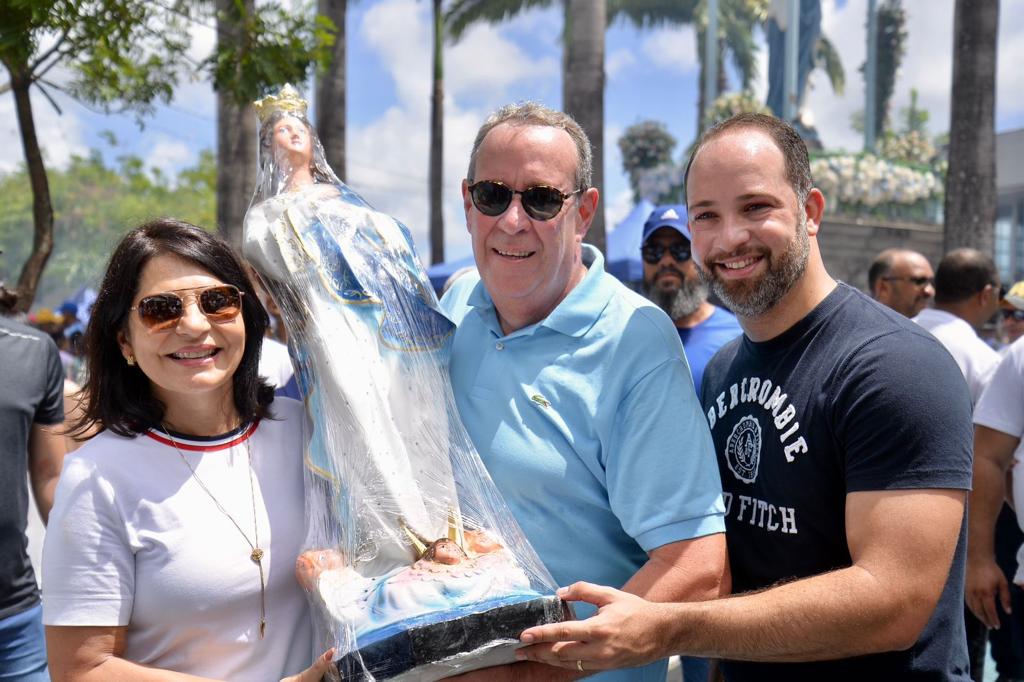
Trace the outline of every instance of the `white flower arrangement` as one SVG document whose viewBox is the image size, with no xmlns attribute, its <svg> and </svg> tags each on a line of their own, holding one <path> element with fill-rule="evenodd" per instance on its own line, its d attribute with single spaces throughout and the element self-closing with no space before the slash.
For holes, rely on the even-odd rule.
<svg viewBox="0 0 1024 682">
<path fill-rule="evenodd" d="M 941 196 L 943 189 L 942 180 L 936 172 L 898 163 L 869 154 L 858 155 L 840 154 L 815 158 L 811 162 L 811 173 L 814 183 L 826 196 L 835 200 L 841 209 L 852 209 L 856 213 L 858 207 L 870 209 L 883 208 L 887 206 L 906 207 L 921 206 Z"/>
</svg>

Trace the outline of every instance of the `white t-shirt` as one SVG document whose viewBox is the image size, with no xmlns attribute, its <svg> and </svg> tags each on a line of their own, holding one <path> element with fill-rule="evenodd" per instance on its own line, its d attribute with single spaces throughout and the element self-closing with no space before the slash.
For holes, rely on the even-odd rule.
<svg viewBox="0 0 1024 682">
<path fill-rule="evenodd" d="M 258 368 L 259 375 L 263 377 L 276 389 L 284 388 L 291 379 L 294 373 L 287 346 L 279 341 L 265 337 L 263 340 L 261 353 Z"/>
<path fill-rule="evenodd" d="M 209 441 L 174 437 L 198 477 L 250 540 L 254 539 L 254 504 L 246 453 L 251 448 L 256 522 L 266 580 L 267 637 L 259 640 L 260 578 L 248 542 L 192 476 L 181 455 L 160 431 L 126 439 L 105 431 L 66 458 L 44 544 L 44 624 L 68 626 L 127 626 L 126 659 L 150 666 L 225 680 L 274 681 L 307 668 L 312 660 L 312 626 L 305 596 L 293 573 L 304 535 L 303 459 L 305 414 L 300 402 L 278 397 L 271 406 L 275 419 L 266 419 Z"/>
<path fill-rule="evenodd" d="M 1008 347 L 975 409 L 973 423 L 1019 438 L 1024 437 L 1024 337 Z M 1024 529 L 1024 463 L 1024 442 L 1021 442 L 1014 453 L 1016 464 L 1013 469 L 1012 482 L 1018 523 Z M 1018 552 L 1018 568 L 1013 582 L 1024 583 L 1024 545 Z"/>
<path fill-rule="evenodd" d="M 913 320 L 936 337 L 950 353 L 959 367 L 967 382 L 973 405 L 977 405 L 983 391 L 1000 360 L 1000 355 L 979 338 L 975 331 L 968 322 L 948 312 L 935 309 L 924 309 Z"/>
</svg>

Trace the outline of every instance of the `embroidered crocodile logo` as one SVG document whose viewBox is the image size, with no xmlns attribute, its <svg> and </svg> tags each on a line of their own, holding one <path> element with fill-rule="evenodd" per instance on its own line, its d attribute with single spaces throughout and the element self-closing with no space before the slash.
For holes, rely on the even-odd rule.
<svg viewBox="0 0 1024 682">
<path fill-rule="evenodd" d="M 533 394 L 530 399 L 537 404 L 545 408 L 549 408 L 551 404 L 549 401 L 539 394 Z"/>
</svg>

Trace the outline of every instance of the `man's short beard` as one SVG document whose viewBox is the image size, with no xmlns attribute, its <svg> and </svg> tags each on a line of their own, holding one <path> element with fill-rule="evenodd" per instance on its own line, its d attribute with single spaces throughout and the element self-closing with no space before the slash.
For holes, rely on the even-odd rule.
<svg viewBox="0 0 1024 682">
<path fill-rule="evenodd" d="M 654 285 L 649 285 L 645 280 L 642 289 L 645 296 L 668 314 L 673 321 L 677 321 L 695 313 L 706 300 L 708 293 L 708 286 L 699 279 L 682 276 L 682 282 L 681 287 L 667 290 Z"/>
<path fill-rule="evenodd" d="M 726 281 L 720 278 L 713 265 L 706 262 L 697 268 L 702 280 L 708 284 L 719 299 L 736 315 L 749 318 L 757 317 L 765 314 L 783 298 L 803 275 L 808 261 L 809 245 L 806 217 L 802 215 L 795 236 L 786 250 L 773 261 L 768 253 L 761 254 L 767 259 L 768 270 L 758 279 L 749 279 L 742 281 Z"/>
</svg>

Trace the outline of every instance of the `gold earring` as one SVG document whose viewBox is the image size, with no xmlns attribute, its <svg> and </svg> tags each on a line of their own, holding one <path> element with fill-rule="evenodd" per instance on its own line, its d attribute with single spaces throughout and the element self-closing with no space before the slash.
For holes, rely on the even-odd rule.
<svg viewBox="0 0 1024 682">
<path fill-rule="evenodd" d="M 130 366 L 135 366 L 136 362 L 133 354 L 129 354 L 126 359 L 127 365 Z"/>
</svg>

